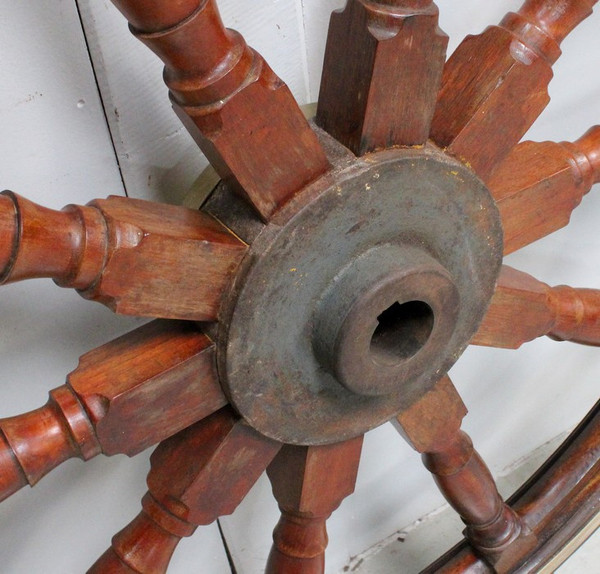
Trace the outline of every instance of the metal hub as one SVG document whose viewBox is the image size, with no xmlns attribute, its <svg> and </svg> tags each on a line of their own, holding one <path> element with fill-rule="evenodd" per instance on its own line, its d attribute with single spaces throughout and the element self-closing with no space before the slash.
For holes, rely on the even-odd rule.
<svg viewBox="0 0 600 574">
<path fill-rule="evenodd" d="M 250 424 L 265 435 L 291 444 L 324 444 L 348 439 L 387 421 L 423 395 L 454 364 L 477 329 L 492 295 L 502 258 L 502 235 L 498 212 L 485 186 L 473 173 L 432 146 L 419 149 L 389 150 L 352 160 L 338 159 L 338 168 L 302 191 L 257 234 L 223 310 L 220 338 L 219 369 L 232 403 Z"/>
</svg>

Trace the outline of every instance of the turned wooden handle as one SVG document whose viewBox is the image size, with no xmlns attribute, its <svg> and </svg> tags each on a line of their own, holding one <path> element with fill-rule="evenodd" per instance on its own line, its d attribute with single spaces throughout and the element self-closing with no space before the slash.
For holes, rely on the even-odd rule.
<svg viewBox="0 0 600 574">
<path fill-rule="evenodd" d="M 87 206 L 68 206 L 61 211 L 44 208 L 11 192 L 4 192 L 0 197 L 0 281 L 9 282 L 38 277 L 50 277 L 61 286 L 76 288 L 84 297 L 101 302 L 119 313 L 142 316 L 198 320 L 215 320 L 223 291 L 245 252 L 248 247 L 224 226 L 208 215 L 186 208 L 120 197 L 96 200 Z"/>
<path fill-rule="evenodd" d="M 591 345 L 600 345 L 600 290 L 576 288 L 565 286 L 551 287 L 529 275 L 504 265 L 500 275 L 497 287 L 487 314 L 473 339 L 472 344 L 510 348 L 517 348 L 523 343 L 545 335 L 558 340 L 566 340 Z"/>
<path fill-rule="evenodd" d="M 68 206 L 62 212 L 42 207 L 9 191 L 4 191 L 0 197 L 0 271 L 0 279 L 4 282 L 15 281 L 38 277 L 48 277 L 77 288 L 84 288 L 92 284 L 101 272 L 108 248 L 104 222 L 100 213 L 91 207 Z"/>
<path fill-rule="evenodd" d="M 326 171 L 330 167 L 323 150 L 286 85 L 274 73 L 260 55 L 248 46 L 240 34 L 224 27 L 215 0 L 184 0 L 174 3 L 168 0 L 145 1 L 131 0 L 112 0 L 130 22 L 133 34 L 158 55 L 165 64 L 164 80 L 169 88 L 175 111 L 199 146 L 222 178 L 251 203 L 261 217 L 266 220 L 299 189 Z"/>
<path fill-rule="evenodd" d="M 214 0 L 203 1 L 195 0 L 179 2 L 174 11 L 172 2 L 154 2 L 151 10 L 146 10 L 150 3 L 127 0 L 114 0 L 115 4 L 129 20 L 134 35 L 156 53 L 166 65 L 164 79 L 177 103 L 188 106 L 215 105 L 230 96 L 241 87 L 248 77 L 254 64 L 255 55 L 238 32 L 225 29 Z M 212 89 L 205 89 L 209 84 Z"/>
<path fill-rule="evenodd" d="M 114 574 L 142 573 L 147 574 L 164 574 L 167 570 L 171 558 L 181 538 L 193 535 L 196 527 L 181 520 L 171 514 L 154 499 L 148 492 L 142 500 L 143 509 L 134 520 L 114 536 L 110 547 L 94 564 L 88 571 L 88 574 L 104 574 L 108 572 Z"/>
<path fill-rule="evenodd" d="M 8 497 L 26 484 L 34 485 L 48 472 L 69 458 L 78 457 L 87 460 L 101 453 L 109 455 L 122 453 L 132 456 L 218 410 L 227 403 L 216 378 L 213 343 L 191 324 L 156 320 L 82 356 L 78 368 L 68 375 L 66 384 L 50 392 L 50 399 L 45 406 L 22 415 L 0 420 L 0 500 Z"/>
<path fill-rule="evenodd" d="M 174 550 L 181 538 L 190 536 L 198 525 L 210 524 L 218 517 L 233 512 L 282 445 L 259 434 L 248 426 L 229 408 L 225 408 L 188 427 L 160 444 L 150 458 L 151 468 L 147 481 L 149 490 L 142 500 L 142 512 L 127 526 L 113 537 L 111 546 L 88 572 L 96 574 L 137 572 L 147 574 L 161 574 L 165 572 Z"/>
<path fill-rule="evenodd" d="M 548 290 L 549 303 L 555 318 L 554 323 L 548 334 L 552 338 L 593 345 L 600 345 L 600 291 L 592 289 L 573 288 L 568 286 L 558 286 Z"/>
<path fill-rule="evenodd" d="M 324 573 L 325 551 L 328 542 L 326 521 L 333 512 L 354 489 L 363 440 L 362 436 L 342 443 L 307 447 L 285 445 L 266 470 L 273 488 L 273 492 L 281 511 L 281 517 L 273 533 L 273 545 L 267 561 L 266 574 L 278 574 L 282 572 L 297 574 L 320 574 Z"/>
<path fill-rule="evenodd" d="M 479 35 L 466 37 L 446 64 L 437 106 L 432 125 L 432 139 L 451 154 L 469 163 L 478 175 L 487 183 L 492 174 L 520 140 L 549 102 L 548 87 L 553 74 L 551 66 L 561 55 L 560 43 L 577 25 L 591 13 L 596 0 L 527 0 L 517 12 L 508 13 L 498 26 L 491 26 Z M 502 125 L 502 137 L 497 137 L 498 125 Z M 485 54 L 485 66 L 480 65 L 481 54 Z"/>
<path fill-rule="evenodd" d="M 597 0 L 526 0 L 518 12 L 522 22 L 514 28 L 522 33 L 533 24 L 540 29 L 555 42 L 559 44 L 586 18 L 590 15 Z M 527 30 L 533 38 L 536 31 Z"/>
<path fill-rule="evenodd" d="M 595 125 L 588 130 L 584 135 L 573 143 L 565 142 L 561 143 L 570 151 L 583 173 L 590 172 L 593 183 L 600 183 L 600 125 Z"/>
<path fill-rule="evenodd" d="M 471 544 L 481 552 L 495 567 L 494 571 L 505 572 L 503 565 L 504 551 L 512 556 L 531 547 L 532 539 L 516 513 L 501 498 L 491 473 L 475 449 L 469 436 L 459 429 L 467 410 L 457 391 L 448 376 L 444 376 L 436 384 L 434 388 L 398 416 L 394 423 L 402 435 L 422 456 L 423 463 L 431 473 L 442 494 L 453 508 L 459 513 L 467 527 L 466 534 Z"/>
<path fill-rule="evenodd" d="M 51 391 L 48 403 L 43 407 L 22 415 L 0 420 L 0 500 L 3 500 L 27 484 L 32 486 L 51 470 L 69 458 L 78 457 L 87 460 L 100 453 L 101 449 L 88 417 L 73 391 L 66 385 Z"/>
<path fill-rule="evenodd" d="M 323 574 L 325 565 L 325 552 L 328 542 L 326 524 L 329 514 L 317 517 L 311 516 L 305 516 L 301 513 L 292 513 L 281 508 L 281 517 L 273 532 L 273 545 L 269 554 L 264 574 L 278 574 L 284 572 L 289 572 L 295 574 Z"/>
</svg>

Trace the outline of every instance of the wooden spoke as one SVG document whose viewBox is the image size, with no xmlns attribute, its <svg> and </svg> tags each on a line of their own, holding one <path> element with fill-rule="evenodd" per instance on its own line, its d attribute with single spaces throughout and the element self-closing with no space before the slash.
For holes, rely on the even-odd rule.
<svg viewBox="0 0 600 574">
<path fill-rule="evenodd" d="M 103 303 L 118 313 L 142 316 L 210 321 L 216 319 L 222 293 L 247 249 L 247 245 L 211 216 L 185 208 L 120 197 L 92 201 L 88 206 L 67 206 L 62 212 L 46 209 L 10 192 L 5 192 L 0 198 L 0 255 L 0 278 L 6 282 L 36 277 L 52 277 L 60 286 L 77 288 L 82 296 Z"/>
<path fill-rule="evenodd" d="M 600 182 L 600 126 L 594 126 L 581 138 L 573 143 L 535 142 L 524 142 L 516 146 L 490 178 L 488 186 L 497 203 L 501 215 L 504 234 L 504 253 L 508 254 L 567 225 L 572 211 L 594 184 Z"/>
<path fill-rule="evenodd" d="M 332 445 L 304 447 L 288 445 L 284 446 L 267 470 L 282 515 L 273 535 L 274 543 L 268 560 L 266 574 L 322 574 L 324 570 L 324 555 L 327 542 L 326 521 L 332 513 L 354 489 L 362 445 L 362 436 L 346 442 Z"/>
<path fill-rule="evenodd" d="M 537 539 L 537 544 L 523 561 L 523 556 L 517 556 L 507 565 L 512 573 L 523 574 L 540 571 L 572 538 L 577 536 L 582 524 L 589 522 L 600 510 L 600 401 L 557 451 L 552 456 L 509 501 L 514 510 L 522 517 L 522 521 Z M 467 544 L 460 544 L 425 570 L 423 574 L 487 573 L 491 571 Z"/>
<path fill-rule="evenodd" d="M 552 76 L 551 66 L 560 55 L 559 43 L 584 19 L 590 15 L 596 0 L 526 0 L 518 13 L 509 13 L 498 26 L 491 26 L 480 35 L 467 37 L 447 62 L 444 71 L 441 89 L 432 127 L 432 138 L 450 153 L 471 165 L 482 179 L 487 180 L 493 170 L 518 142 L 549 102 L 547 88 Z"/>
<path fill-rule="evenodd" d="M 317 123 L 357 155 L 397 145 L 417 145 L 427 141 L 444 63 L 448 37 L 438 28 L 438 8 L 431 0 L 350 0 L 343 11 L 332 14 L 325 57 L 317 115 Z"/>
<path fill-rule="evenodd" d="M 485 556 L 498 572 L 505 572 L 505 552 L 512 560 L 515 555 L 521 555 L 533 546 L 535 541 L 516 513 L 502 500 L 490 471 L 474 448 L 468 435 L 460 430 L 462 420 L 467 411 L 449 377 L 444 376 L 431 391 L 398 416 L 395 422 L 400 433 L 422 456 L 424 464 L 432 474 L 440 490 L 449 503 L 460 515 L 467 526 L 465 534 L 472 546 Z"/>
<path fill-rule="evenodd" d="M 192 324 L 156 320 L 82 356 L 78 368 L 68 375 L 66 384 L 50 392 L 50 399 L 46 405 L 32 412 L 0 421 L 0 500 L 8 497 L 26 484 L 33 485 L 52 469 L 69 458 L 78 457 L 87 460 L 101 453 L 111 455 L 122 453 L 132 456 L 216 411 L 227 403 L 216 378 L 213 343 Z"/>
<path fill-rule="evenodd" d="M 170 90 L 175 111 L 219 174 L 245 196 L 265 220 L 296 191 L 328 169 L 328 162 L 321 147 L 286 85 L 275 75 L 259 54 L 249 48 L 238 33 L 224 28 L 215 0 L 182 0 L 174 11 L 171 2 L 167 0 L 155 2 L 131 0 L 112 0 L 131 22 L 133 34 L 153 50 L 166 63 L 165 80 Z"/>
<path fill-rule="evenodd" d="M 518 348 L 525 342 L 546 335 L 558 340 L 566 340 L 591 345 L 600 345 L 600 290 L 575 288 L 565 286 L 551 287 L 527 274 L 516 270 L 504 265 L 490 307 L 478 331 L 471 341 L 472 344 L 507 348 Z"/>
<path fill-rule="evenodd" d="M 147 479 L 149 490 L 142 502 L 143 510 L 133 521 L 113 538 L 111 548 L 104 553 L 88 572 L 93 574 L 141 572 L 152 574 L 164 573 L 177 544 L 182 537 L 191 535 L 198 525 L 210 524 L 220 516 L 232 513 L 282 446 L 278 443 L 266 438 L 241 421 L 228 407 L 188 428 L 159 445 L 151 458 L 151 470 Z"/>
</svg>

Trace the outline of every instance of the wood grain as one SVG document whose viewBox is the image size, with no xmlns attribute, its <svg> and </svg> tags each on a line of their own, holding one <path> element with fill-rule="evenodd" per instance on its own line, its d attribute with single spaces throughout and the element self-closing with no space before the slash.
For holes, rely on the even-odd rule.
<svg viewBox="0 0 600 574">
<path fill-rule="evenodd" d="M 211 524 L 217 517 L 232 513 L 282 446 L 259 434 L 240 420 L 228 407 L 188 428 L 159 445 L 151 458 L 151 469 L 147 479 L 149 490 L 142 502 L 143 510 L 134 520 L 113 538 L 111 548 L 104 553 L 88 572 L 94 574 L 140 572 L 151 574 L 164 573 L 178 542 L 182 537 L 192 535 L 198 525 Z"/>
<path fill-rule="evenodd" d="M 247 248 L 246 244 L 211 216 L 186 208 L 115 196 L 91 202 L 88 206 L 68 206 L 62 211 L 51 210 L 37 205 L 11 192 L 4 192 L 0 202 L 0 281 L 9 282 L 38 277 L 51 277 L 61 286 L 75 288 L 86 298 L 103 303 L 118 313 L 141 316 L 209 321 L 216 319 L 222 295 Z"/>
<path fill-rule="evenodd" d="M 558 340 L 566 340 L 591 345 L 600 345 L 600 290 L 575 288 L 565 286 L 551 287 L 523 272 L 504 266 L 501 272 L 496 289 L 487 313 L 478 331 L 472 339 L 470 344 L 508 348 L 517 348 L 526 342 L 545 335 Z"/>
<path fill-rule="evenodd" d="M 449 503 L 459 514 L 467 526 L 465 534 L 471 545 L 492 564 L 496 572 L 507 572 L 506 563 L 514 563 L 515 556 L 522 556 L 535 545 L 535 540 L 520 518 L 501 498 L 491 473 L 473 446 L 471 439 L 459 428 L 467 411 L 449 377 L 444 376 L 434 388 L 411 407 L 399 415 L 395 422 L 399 431 L 416 450 L 422 453 L 423 462 L 432 475 L 441 492 Z"/>
<path fill-rule="evenodd" d="M 600 126 L 594 126 L 575 142 L 524 142 L 517 145 L 489 178 L 488 185 L 500 212 L 504 234 L 504 253 L 508 254 L 567 225 L 572 212 L 580 203 L 584 195 L 589 192 L 594 184 L 600 182 Z"/>
<path fill-rule="evenodd" d="M 551 66 L 560 56 L 560 43 L 581 21 L 590 15 L 597 0 L 527 0 L 517 13 L 508 13 L 498 26 L 490 26 L 481 35 L 467 36 L 450 58 L 444 69 L 442 84 L 432 126 L 432 139 L 451 154 L 470 165 L 485 182 L 494 169 L 520 140 L 549 102 L 547 89 L 552 76 Z"/>
<path fill-rule="evenodd" d="M 431 0 L 390 0 L 384 1 L 350 0 L 343 11 L 333 13 L 331 17 L 316 119 L 317 123 L 357 155 L 397 145 L 420 145 L 427 141 L 444 63 L 448 37 L 438 28 L 438 8 Z"/>
<path fill-rule="evenodd" d="M 165 0 L 151 3 L 153 8 L 147 13 L 147 3 L 130 0 L 114 0 L 114 4 L 123 12 L 132 25 L 132 33 L 156 53 L 166 65 L 164 79 L 170 90 L 175 111 L 204 153 L 223 178 L 248 200 L 265 221 L 299 189 L 329 169 L 325 154 L 286 85 L 274 73 L 259 54 L 247 46 L 241 35 L 224 27 L 215 1 L 186 0 L 179 3 L 176 12 L 171 9 L 172 3 Z"/>
<path fill-rule="evenodd" d="M 323 574 L 325 566 L 325 551 L 327 543 L 326 521 L 332 513 L 354 489 L 363 440 L 362 436 L 343 443 L 323 446 L 301 446 L 285 445 L 267 470 L 274 494 L 282 514 L 273 534 L 273 546 L 269 555 L 266 570 L 266 574 Z"/>
<path fill-rule="evenodd" d="M 526 556 L 518 556 L 506 561 L 506 566 L 513 574 L 526 574 L 539 571 L 556 556 L 559 550 L 579 533 L 582 525 L 588 523 L 600 510 L 600 403 L 597 403 L 584 419 L 559 448 L 540 468 L 508 501 L 537 539 L 536 547 L 530 549 Z M 424 570 L 422 574 L 490 574 L 495 571 L 467 544 L 461 543 Z"/>
<path fill-rule="evenodd" d="M 133 331 L 81 357 L 79 367 L 68 375 L 66 384 L 50 392 L 50 399 L 45 406 L 22 415 L 0 420 L 0 499 L 6 498 L 27 484 L 33 485 L 52 469 L 69 458 L 78 457 L 87 460 L 101 453 L 112 455 L 121 453 L 132 456 L 216 411 L 227 403 L 218 383 L 215 370 L 214 347 L 211 341 L 192 324 L 175 322 L 156 321 Z"/>
</svg>

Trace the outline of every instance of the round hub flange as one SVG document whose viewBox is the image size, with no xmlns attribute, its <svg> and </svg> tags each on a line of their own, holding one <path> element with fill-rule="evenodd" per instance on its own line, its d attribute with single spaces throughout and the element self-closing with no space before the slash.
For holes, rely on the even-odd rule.
<svg viewBox="0 0 600 574">
<path fill-rule="evenodd" d="M 232 404 L 253 427 L 269 437 L 291 444 L 324 444 L 348 439 L 387 421 L 421 397 L 455 363 L 479 325 L 491 297 L 501 263 L 502 235 L 498 212 L 485 186 L 466 168 L 432 146 L 419 149 L 387 150 L 346 164 L 303 190 L 255 238 L 223 311 L 219 370 Z"/>
</svg>

